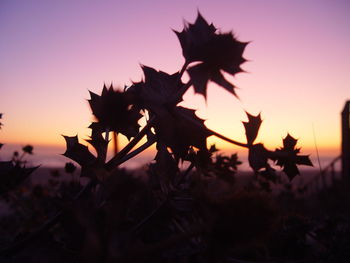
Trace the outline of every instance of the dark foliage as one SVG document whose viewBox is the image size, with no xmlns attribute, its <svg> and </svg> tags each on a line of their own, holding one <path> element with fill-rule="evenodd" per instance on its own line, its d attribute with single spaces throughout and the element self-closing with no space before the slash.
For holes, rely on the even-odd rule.
<svg viewBox="0 0 350 263">
<path fill-rule="evenodd" d="M 6 194 L 21 185 L 37 167 L 32 167 L 26 168 L 26 161 L 22 160 L 25 154 L 33 154 L 33 146 L 27 145 L 22 148 L 23 153 L 20 155 L 16 150 L 13 154 L 12 161 L 0 161 L 0 196 Z M 2 148 L 3 144 L 0 143 L 0 149 Z M 0 119 L 2 118 L 2 114 L 0 114 Z M 2 125 L 0 122 L 0 130 Z"/>
<path fill-rule="evenodd" d="M 184 85 L 181 81 L 179 72 L 170 75 L 162 71 L 156 71 L 155 69 L 143 65 L 142 68 L 144 75 L 144 81 L 134 83 L 131 87 L 127 89 L 126 93 L 131 95 L 135 99 L 136 103 L 140 108 L 145 109 L 153 113 L 158 115 L 162 115 L 167 108 L 171 108 L 175 106 L 183 99 L 174 96 L 178 90 Z"/>
<path fill-rule="evenodd" d="M 188 153 L 191 146 L 193 146 L 197 148 L 205 151 L 207 149 L 206 144 L 206 138 L 211 134 L 205 128 L 204 121 L 199 118 L 195 115 L 195 111 L 179 106 L 174 108 L 166 114 L 157 118 L 154 127 L 157 135 L 157 139 L 163 143 L 170 147 L 176 158 L 177 159 L 181 158 L 184 159 Z"/>
<path fill-rule="evenodd" d="M 98 119 L 99 123 L 104 130 L 114 131 L 118 133 L 121 133 L 130 139 L 130 138 L 135 136 L 138 132 L 139 128 L 138 121 L 142 116 L 139 111 L 137 107 L 133 106 L 132 101 L 130 97 L 127 93 L 114 90 L 112 85 L 108 90 L 104 85 L 101 96 L 98 95 L 90 91 L 91 100 L 90 98 L 89 102 L 93 115 Z"/>
<path fill-rule="evenodd" d="M 12 214 L 1 218 L 0 262 L 9 262 L 198 262 L 340 262 L 340 258 L 350 258 L 346 253 L 349 229 L 347 220 L 332 222 L 319 216 L 316 224 L 307 212 L 303 211 L 290 183 L 276 170 L 278 165 L 291 181 L 299 172 L 298 165 L 312 165 L 307 155 L 300 155 L 300 149 L 296 148 L 297 140 L 288 134 L 279 149 L 269 150 L 261 143 L 256 143 L 262 122 L 260 114 L 255 116 L 247 113 L 248 121 L 243 122 L 247 143 L 237 142 L 207 128 L 203 120 L 196 115 L 195 110 L 179 106 L 184 93 L 192 86 L 196 92 L 206 96 L 208 82 L 213 81 L 236 96 L 234 85 L 223 76 L 225 72 L 233 76 L 242 71 L 243 53 L 247 43 L 238 41 L 232 33 L 220 33 L 199 14 L 194 24 L 186 23 L 182 31 L 176 31 L 185 61 L 181 71 L 171 74 L 142 65 L 144 79 L 120 90 L 104 87 L 100 96 L 90 91 L 89 105 L 96 119 L 89 127 L 92 133 L 86 142 L 95 149 L 96 154 L 91 153 L 87 146 L 79 142 L 78 136 L 64 136 L 67 146 L 64 155 L 76 163 L 67 162 L 64 168 L 67 175 L 63 177 L 64 170 L 56 170 L 52 172 L 47 185 L 25 186 L 20 185 L 35 168 L 26 168 L 22 158 L 24 154 L 32 154 L 32 146 L 23 147 L 23 155 L 16 153 L 11 161 L 0 163 L 0 191 L 13 210 Z M 215 146 L 207 147 L 208 136 L 215 136 L 249 150 L 249 164 L 253 171 L 252 179 L 242 188 L 238 184 L 240 162 L 236 153 L 228 156 L 218 150 Z M 134 174 L 118 167 L 155 143 L 156 147 L 155 158 L 146 169 Z M 108 161 L 109 132 L 124 134 L 131 141 Z M 279 196 L 271 196 L 272 186 L 285 184 Z M 191 80 L 183 84 L 183 74 L 187 71 Z M 140 129 L 138 121 L 143 117 L 147 124 Z M 141 138 L 147 139 L 140 145 Z"/>
<path fill-rule="evenodd" d="M 78 140 L 78 136 L 68 137 L 70 136 L 63 136 L 66 141 L 67 147 L 66 151 L 63 155 L 71 159 L 76 162 L 83 167 L 84 166 L 91 166 L 96 160 L 95 156 L 91 153 L 89 152 L 88 148 L 84 145 L 80 144 Z"/>
<path fill-rule="evenodd" d="M 241 64 L 246 61 L 242 56 L 244 50 L 247 44 L 236 40 L 232 33 L 216 33 L 217 29 L 211 24 L 209 25 L 199 12 L 197 18 L 194 24 L 187 23 L 181 32 L 175 31 L 176 34 L 180 42 L 187 65 L 192 62 L 200 62 L 199 64 L 189 67 L 188 72 L 196 92 L 206 96 L 207 83 L 210 80 L 221 86 L 235 95 L 234 86 L 228 81 L 224 77 L 221 71 L 224 71 L 232 75 L 234 75 L 242 71 L 240 67 Z"/>
<path fill-rule="evenodd" d="M 295 148 L 297 142 L 298 141 L 288 134 L 283 140 L 283 147 L 279 149 L 276 149 L 274 153 L 272 155 L 272 159 L 276 161 L 276 164 L 283 168 L 283 171 L 286 173 L 290 180 L 292 180 L 296 175 L 300 174 L 299 169 L 298 171 L 297 165 L 305 165 L 312 166 L 312 164 L 308 156 L 304 155 L 298 155 L 299 151 L 300 153 L 300 148 Z"/>
<path fill-rule="evenodd" d="M 17 187 L 27 179 L 28 177 L 37 167 L 31 168 L 27 168 L 23 166 L 22 166 L 18 163 L 14 163 L 11 161 L 7 161 L 9 162 L 0 162 L 0 195 L 1 195 L 16 188 Z"/>
</svg>

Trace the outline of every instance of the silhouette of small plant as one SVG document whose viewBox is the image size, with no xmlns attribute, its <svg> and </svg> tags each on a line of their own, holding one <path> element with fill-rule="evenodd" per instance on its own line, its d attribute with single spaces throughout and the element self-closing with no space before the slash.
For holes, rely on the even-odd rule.
<svg viewBox="0 0 350 263">
<path fill-rule="evenodd" d="M 0 196 L 3 195 L 16 188 L 26 180 L 29 176 L 37 167 L 27 168 L 26 165 L 26 161 L 22 158 L 27 154 L 33 154 L 33 148 L 31 145 L 27 145 L 22 148 L 22 152 L 21 156 L 16 150 L 14 153 L 11 161 L 0 161 Z M 0 142 L 0 149 L 2 148 L 3 144 Z M 2 123 L 0 123 L 0 128 L 1 130 Z M 2 118 L 2 114 L 0 114 L 0 119 Z"/>
</svg>

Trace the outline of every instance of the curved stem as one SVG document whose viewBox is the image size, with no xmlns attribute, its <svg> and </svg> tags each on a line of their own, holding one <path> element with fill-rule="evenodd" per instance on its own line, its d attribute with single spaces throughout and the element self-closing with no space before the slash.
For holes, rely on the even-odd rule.
<svg viewBox="0 0 350 263">
<path fill-rule="evenodd" d="M 206 128 L 208 132 L 217 137 L 228 142 L 245 148 L 249 148 L 249 145 L 245 143 L 243 143 L 236 141 L 224 136 L 221 134 L 210 129 Z M 175 94 L 174 95 L 174 99 L 177 100 L 178 98 L 182 98 L 182 97 L 188 89 L 192 84 L 191 80 L 190 80 Z M 189 64 L 190 63 L 185 62 L 183 66 L 180 71 L 180 80 L 182 76 L 187 68 Z M 184 115 L 182 116 L 194 123 L 200 127 L 202 127 L 196 123 L 196 122 Z"/>
<path fill-rule="evenodd" d="M 188 62 L 185 62 L 182 67 L 180 71 L 179 72 L 179 78 L 181 81 L 181 78 L 183 75 L 189 64 Z"/>
<path fill-rule="evenodd" d="M 241 147 L 248 148 L 249 148 L 249 145 L 248 144 L 239 142 L 229 138 L 219 133 L 207 128 L 207 130 L 215 136 L 230 143 Z"/>
<path fill-rule="evenodd" d="M 184 118 L 189 121 L 191 122 L 199 128 L 204 129 L 211 135 L 213 135 L 232 144 L 242 147 L 247 148 L 249 148 L 249 146 L 248 144 L 239 142 L 229 138 L 223 135 L 208 128 L 197 122 L 191 118 L 184 114 L 179 111 L 178 113 Z"/>
</svg>

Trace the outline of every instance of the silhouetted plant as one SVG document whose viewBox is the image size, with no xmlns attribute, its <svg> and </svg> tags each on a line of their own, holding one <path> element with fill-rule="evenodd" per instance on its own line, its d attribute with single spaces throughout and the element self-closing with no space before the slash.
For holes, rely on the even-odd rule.
<svg viewBox="0 0 350 263">
<path fill-rule="evenodd" d="M 216 136 L 231 143 L 249 149 L 249 163 L 255 173 L 269 182 L 276 182 L 275 168 L 270 167 L 273 163 L 283 168 L 283 171 L 291 181 L 299 172 L 297 165 L 312 165 L 307 155 L 299 155 L 299 149 L 295 148 L 297 141 L 289 133 L 283 141 L 283 147 L 273 151 L 266 149 L 262 143 L 254 144 L 262 122 L 260 115 L 254 116 L 247 112 L 248 122 L 243 122 L 245 130 L 247 142 L 245 143 L 230 139 L 206 127 L 203 120 L 196 116 L 195 111 L 178 105 L 182 100 L 183 94 L 191 87 L 206 98 L 208 82 L 212 81 L 236 96 L 235 86 L 223 76 L 223 71 L 233 76 L 242 71 L 241 64 L 246 61 L 242 55 L 247 44 L 237 40 L 231 32 L 227 33 L 219 32 L 199 14 L 194 24 L 186 23 L 184 29 L 180 32 L 175 31 L 181 45 L 185 62 L 179 72 L 171 74 L 142 65 L 144 77 L 142 81 L 133 83 L 130 87 L 125 87 L 123 91 L 114 90 L 113 86 L 104 87 L 101 95 L 90 92 L 91 98 L 89 103 L 96 120 L 91 126 L 91 135 L 88 141 L 96 150 L 97 156 L 92 155 L 86 146 L 80 144 L 77 137 L 66 137 L 67 149 L 64 155 L 78 163 L 82 169 L 82 176 L 88 176 L 93 183 L 101 186 L 99 194 L 102 204 L 109 203 L 109 199 L 100 195 L 106 194 L 102 189 L 109 177 L 118 182 L 120 176 L 117 167 L 155 143 L 157 150 L 154 163 L 150 165 L 148 171 L 149 185 L 152 190 L 155 207 L 148 206 L 148 215 L 142 220 L 138 219 L 125 225 L 123 232 L 126 231 L 127 235 L 119 241 L 133 239 L 137 232 L 147 236 L 143 244 L 162 242 L 173 235 L 183 231 L 197 235 L 204 226 L 217 221 L 207 213 L 218 214 L 211 207 L 226 207 L 227 201 L 214 204 L 205 197 L 206 188 L 199 190 L 203 185 L 201 177 L 214 177 L 232 184 L 239 163 L 237 155 L 227 156 L 220 154 L 214 155 L 215 147 L 208 149 L 206 141 L 209 136 Z M 106 159 L 110 131 L 125 135 L 131 141 L 113 157 L 109 160 Z M 189 246 L 200 248 L 206 241 L 195 242 L 190 239 L 180 246 L 184 249 Z M 146 118 L 146 125 L 139 131 L 138 119 Z M 184 172 L 179 169 L 179 163 L 188 163 L 188 168 Z M 182 83 L 182 76 L 186 71 L 189 76 L 188 82 Z M 155 221 L 159 224 L 157 233 L 149 233 L 148 227 L 155 231 Z M 134 150 L 137 143 L 146 136 L 146 142 Z M 129 191 L 133 191 L 133 185 L 124 185 Z M 126 249 L 123 253 L 126 258 L 128 253 Z M 168 251 L 170 257 L 177 258 Z M 192 253 L 190 248 L 186 253 Z"/>
<path fill-rule="evenodd" d="M 33 148 L 31 145 L 27 145 L 22 148 L 22 152 L 21 156 L 16 150 L 14 153 L 11 161 L 0 161 L 0 196 L 5 194 L 10 191 L 16 188 L 28 178 L 28 177 L 37 167 L 28 168 L 25 166 L 27 162 L 23 159 L 26 154 L 33 154 Z M 0 142 L 0 149 L 2 148 L 3 144 Z M 0 123 L 0 128 L 1 130 L 2 123 Z M 2 114 L 0 114 L 0 119 L 2 118 Z"/>
<path fill-rule="evenodd" d="M 206 99 L 208 82 L 213 82 L 237 97 L 235 86 L 224 77 L 224 72 L 233 75 L 242 72 L 241 65 L 246 61 L 242 56 L 248 43 L 238 41 L 232 32 L 221 33 L 198 13 L 195 23 L 186 23 L 182 32 L 174 31 L 179 39 L 185 61 L 181 69 L 171 74 L 142 65 L 144 79 L 120 90 L 115 90 L 112 85 L 108 88 L 104 86 L 101 95 L 90 92 L 89 104 L 96 121 L 90 124 L 91 134 L 87 142 L 96 150 L 96 156 L 84 145 L 79 142 L 78 136 L 64 136 L 67 146 L 64 155 L 74 161 L 81 167 L 79 176 L 88 178 L 87 184 L 76 182 L 63 183 L 57 188 L 56 211 L 42 226 L 35 229 L 25 238 L 3 249 L 2 255 L 13 254 L 33 240 L 40 240 L 40 235 L 47 233 L 46 237 L 56 244 L 63 244 L 57 253 L 67 254 L 66 248 L 70 251 L 69 257 L 79 262 L 227 262 L 239 254 L 241 244 L 257 251 L 255 259 L 268 260 L 267 256 L 260 253 L 260 249 L 264 250 L 278 219 L 278 213 L 275 204 L 266 196 L 252 192 L 234 193 L 235 179 L 240 162 L 236 154 L 229 156 L 219 153 L 215 146 L 207 147 L 207 137 L 215 136 L 249 151 L 249 164 L 256 176 L 271 182 L 277 182 L 276 172 L 272 165 L 280 166 L 290 180 L 300 173 L 296 165 L 312 165 L 308 156 L 300 155 L 300 149 L 296 148 L 297 140 L 288 134 L 283 140 L 283 147 L 270 151 L 260 143 L 254 144 L 262 122 L 260 115 L 254 116 L 247 113 L 248 121 L 243 122 L 247 142 L 240 142 L 226 137 L 206 127 L 203 120 L 196 116 L 195 110 L 179 106 L 185 92 L 191 87 Z M 136 178 L 119 166 L 156 143 L 155 160 L 149 165 L 144 178 Z M 129 140 L 128 144 L 108 160 L 107 155 L 110 132 L 124 134 Z M 64 167 L 69 174 L 75 172 L 75 166 L 70 162 Z M 145 126 L 141 128 L 138 121 L 143 117 L 146 121 Z M 190 79 L 183 84 L 183 76 L 186 72 Z M 35 196 L 41 196 L 43 189 L 36 189 Z M 135 147 L 145 136 L 147 141 L 140 146 Z M 32 148 L 26 147 L 24 152 L 31 153 Z M 224 188 L 215 189 L 218 184 Z M 53 225 L 57 227 L 50 232 Z"/>
<path fill-rule="evenodd" d="M 101 164 L 105 161 L 108 141 L 103 139 L 102 133 L 113 131 L 123 134 L 131 139 L 130 143 L 108 162 L 103 164 L 108 171 L 112 170 L 129 157 L 133 157 L 135 154 L 127 155 L 132 148 L 147 134 L 147 146 L 155 143 L 169 148 L 177 163 L 180 160 L 185 161 L 192 147 L 203 152 L 208 152 L 206 138 L 213 135 L 249 150 L 249 164 L 256 173 L 268 173 L 272 172 L 269 160 L 282 167 L 285 174 L 291 179 L 300 173 L 296 165 L 312 165 L 308 157 L 304 155 L 298 155 L 301 149 L 295 148 L 297 141 L 289 133 L 283 141 L 283 147 L 272 151 L 268 150 L 260 143 L 254 144 L 262 122 L 260 115 L 254 116 L 248 113 L 248 122 L 243 122 L 246 133 L 247 143 L 238 142 L 225 137 L 207 128 L 202 120 L 196 116 L 195 111 L 178 105 L 182 100 L 182 96 L 192 85 L 196 92 L 206 97 L 207 83 L 212 81 L 236 95 L 234 85 L 224 78 L 221 72 L 224 71 L 232 75 L 242 72 L 240 65 L 246 61 L 242 56 L 247 43 L 240 42 L 230 33 L 220 33 L 212 24 L 208 24 L 199 13 L 194 24 L 187 23 L 181 32 L 174 31 L 179 39 L 185 60 L 183 67 L 179 72 L 172 74 L 165 73 L 143 65 L 144 80 L 137 82 L 121 91 L 114 90 L 112 85 L 108 90 L 105 86 L 100 96 L 90 92 L 91 98 L 89 102 L 93 113 L 97 121 L 90 126 L 92 133 L 91 138 L 88 142 L 97 150 L 97 157 L 93 156 L 86 147 L 80 144 L 77 137 L 65 137 L 67 144 L 66 156 L 78 162 L 82 167 L 95 165 L 97 161 Z M 142 116 L 150 118 L 144 128 L 139 131 L 138 121 Z M 187 83 L 183 83 L 181 78 L 186 71 L 190 78 Z M 139 151 L 146 149 L 140 147 Z M 154 132 L 150 131 L 153 126 Z"/>
</svg>

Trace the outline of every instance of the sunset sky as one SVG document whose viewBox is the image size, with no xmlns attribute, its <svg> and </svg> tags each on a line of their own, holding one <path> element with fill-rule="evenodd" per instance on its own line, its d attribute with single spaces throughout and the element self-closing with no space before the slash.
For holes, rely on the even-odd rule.
<svg viewBox="0 0 350 263">
<path fill-rule="evenodd" d="M 258 139 L 269 148 L 277 147 L 288 132 L 299 140 L 299 144 L 306 153 L 315 154 L 315 139 L 321 153 L 338 153 L 340 142 L 340 113 L 346 100 L 350 99 L 350 4 L 349 0 L 293 0 L 289 1 L 229 0 L 206 1 L 179 0 L 125 1 L 41 0 L 0 0 L 0 111 L 3 115 L 3 128 L 0 133 L 0 143 L 23 145 L 29 143 L 34 145 L 65 146 L 62 134 L 72 136 L 78 134 L 83 140 L 89 133 L 87 127 L 93 119 L 87 101 L 89 97 L 88 89 L 99 94 L 104 83 L 122 87 L 142 78 L 141 63 L 169 73 L 178 71 L 184 61 L 179 43 L 172 29 L 182 30 L 184 20 L 194 22 L 198 9 L 210 24 L 210 21 L 223 32 L 232 31 L 240 41 L 251 41 L 243 56 L 250 61 L 242 66 L 248 73 L 239 74 L 231 80 L 238 88 L 239 100 L 214 84 L 209 87 L 207 103 L 201 96 L 194 96 L 191 89 L 185 96 L 185 105 L 198 109 L 197 115 L 206 120 L 207 126 L 231 138 L 245 142 L 244 130 L 241 121 L 246 119 L 244 110 L 254 114 L 262 113 L 263 123 Z M 210 140 L 222 148 L 231 147 L 221 141 Z"/>
</svg>

